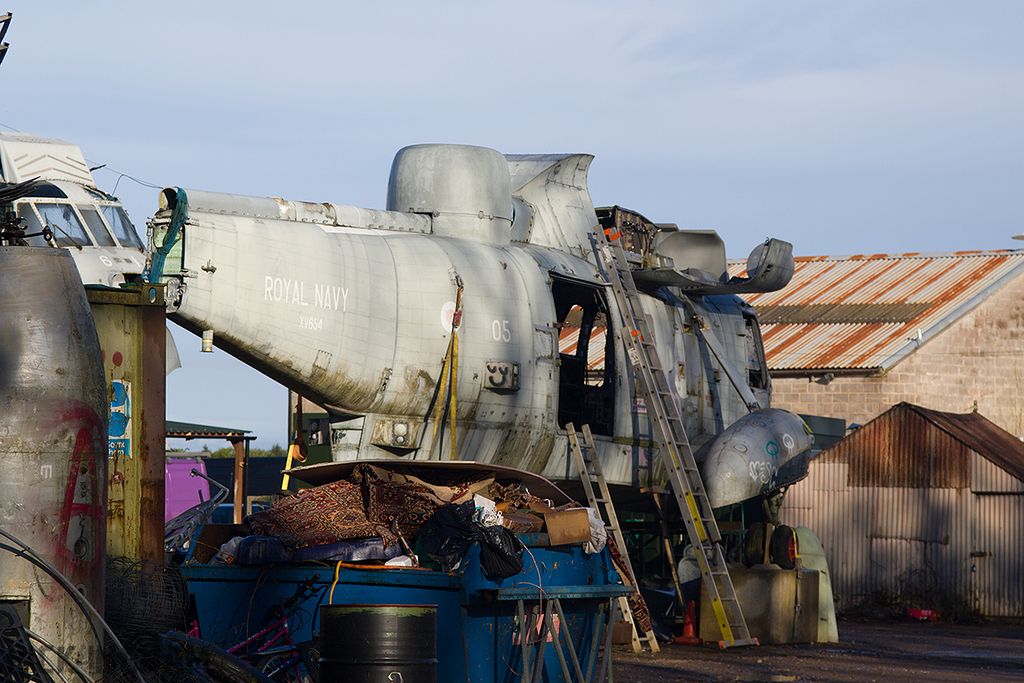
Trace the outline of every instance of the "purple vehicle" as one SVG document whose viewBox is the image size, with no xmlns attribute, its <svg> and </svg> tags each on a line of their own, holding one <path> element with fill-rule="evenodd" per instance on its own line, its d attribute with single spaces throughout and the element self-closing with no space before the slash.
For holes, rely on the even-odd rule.
<svg viewBox="0 0 1024 683">
<path fill-rule="evenodd" d="M 227 497 L 228 489 L 207 475 L 204 460 L 199 457 L 176 458 L 168 457 L 165 461 L 165 551 L 171 553 L 186 549 L 194 533 Z M 211 482 L 218 489 L 211 498 L 210 489 Z"/>
</svg>

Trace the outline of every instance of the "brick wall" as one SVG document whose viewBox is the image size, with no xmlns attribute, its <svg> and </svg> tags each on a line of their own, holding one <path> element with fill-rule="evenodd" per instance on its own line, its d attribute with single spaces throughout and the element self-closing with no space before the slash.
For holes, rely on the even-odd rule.
<svg viewBox="0 0 1024 683">
<path fill-rule="evenodd" d="M 971 412 L 976 401 L 979 412 L 1012 434 L 1024 434 L 1024 276 L 1018 276 L 900 362 L 881 377 L 837 377 L 827 386 L 802 378 L 773 378 L 772 406 L 797 412 L 845 419 L 849 423 L 864 424 L 899 402 L 906 401 L 930 409 L 958 413 Z"/>
</svg>

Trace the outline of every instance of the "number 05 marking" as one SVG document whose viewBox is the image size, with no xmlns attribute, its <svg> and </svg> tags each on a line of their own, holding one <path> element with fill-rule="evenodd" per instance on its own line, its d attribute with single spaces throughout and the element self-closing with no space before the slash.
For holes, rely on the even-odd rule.
<svg viewBox="0 0 1024 683">
<path fill-rule="evenodd" d="M 511 335 L 508 320 L 499 320 L 495 319 L 492 324 L 492 335 L 494 340 L 508 342 L 511 340 Z"/>
</svg>

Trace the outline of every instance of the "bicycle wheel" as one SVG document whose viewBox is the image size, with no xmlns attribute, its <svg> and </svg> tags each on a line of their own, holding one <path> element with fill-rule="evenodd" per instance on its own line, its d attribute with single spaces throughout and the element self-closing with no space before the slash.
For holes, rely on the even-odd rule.
<svg viewBox="0 0 1024 683">
<path fill-rule="evenodd" d="M 312 640 L 304 642 L 298 645 L 301 657 L 309 679 L 309 683 L 319 683 L 320 679 L 319 662 L 320 656 L 320 644 L 318 636 Z"/>
<path fill-rule="evenodd" d="M 301 659 L 297 651 L 293 650 L 289 652 L 281 652 L 265 656 L 256 661 L 254 667 L 270 679 L 279 683 L 305 683 L 305 677 L 298 668 Z"/>
<path fill-rule="evenodd" d="M 173 631 L 163 634 L 162 638 L 178 648 L 177 659 L 178 664 L 189 668 L 201 676 L 216 683 L 273 683 L 271 679 L 241 659 L 217 647 L 204 642 L 194 637 Z"/>
</svg>

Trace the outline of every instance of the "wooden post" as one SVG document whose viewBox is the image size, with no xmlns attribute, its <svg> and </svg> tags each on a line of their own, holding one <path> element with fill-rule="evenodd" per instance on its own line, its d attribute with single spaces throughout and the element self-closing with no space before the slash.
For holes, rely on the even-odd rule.
<svg viewBox="0 0 1024 683">
<path fill-rule="evenodd" d="M 233 439 L 231 442 L 234 448 L 235 456 L 233 496 L 234 500 L 233 509 L 233 524 L 242 524 L 243 513 L 245 504 L 244 495 L 244 478 L 245 474 L 244 443 L 244 439 Z"/>
</svg>

